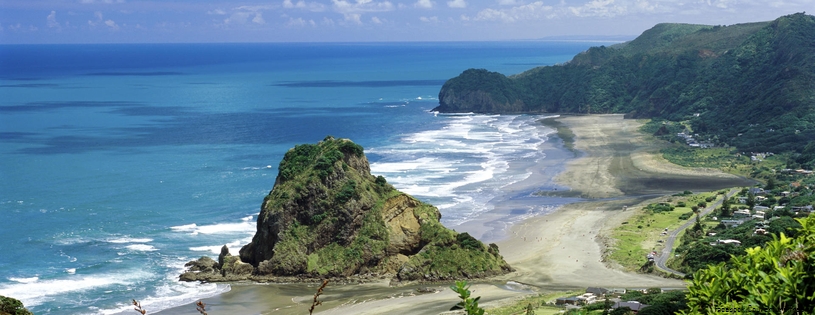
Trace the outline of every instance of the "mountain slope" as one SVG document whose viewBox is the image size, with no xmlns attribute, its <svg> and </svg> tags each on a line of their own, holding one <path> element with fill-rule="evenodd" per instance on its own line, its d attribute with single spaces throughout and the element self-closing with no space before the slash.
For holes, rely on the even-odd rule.
<svg viewBox="0 0 815 315">
<path fill-rule="evenodd" d="M 815 17 L 800 13 L 782 17 L 774 21 L 726 26 L 713 26 L 682 24 L 658 24 L 631 42 L 611 46 L 592 47 L 564 65 L 540 67 L 509 77 L 485 70 L 468 70 L 446 82 L 439 93 L 440 104 L 435 110 L 443 112 L 510 113 L 624 113 L 632 117 L 662 118 L 677 121 L 687 120 L 695 132 L 712 138 L 721 145 L 725 144 L 749 151 L 799 151 L 815 137 L 815 42 Z"/>
</svg>

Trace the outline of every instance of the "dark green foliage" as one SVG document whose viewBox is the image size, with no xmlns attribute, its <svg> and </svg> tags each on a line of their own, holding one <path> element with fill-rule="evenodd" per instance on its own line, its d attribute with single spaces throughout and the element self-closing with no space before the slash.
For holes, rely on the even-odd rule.
<svg viewBox="0 0 815 315">
<path fill-rule="evenodd" d="M 782 233 L 786 234 L 787 236 L 794 237 L 797 235 L 797 231 L 801 228 L 801 224 L 794 219 L 788 216 L 785 216 L 778 219 L 771 221 L 767 230 L 770 233 L 774 235 L 779 235 Z"/>
<path fill-rule="evenodd" d="M 667 212 L 672 211 L 674 210 L 674 206 L 673 206 L 668 203 L 654 203 L 646 206 L 644 209 L 653 213 Z"/>
<path fill-rule="evenodd" d="M 609 315 L 624 315 L 633 314 L 632 310 L 628 307 L 622 307 L 614 309 L 610 313 L 609 311 Z"/>
<path fill-rule="evenodd" d="M 353 198 L 356 198 L 358 195 L 356 182 L 352 180 L 349 180 L 344 183 L 342 187 L 335 197 L 336 203 L 341 204 L 345 203 Z"/>
<path fill-rule="evenodd" d="M 317 145 L 307 144 L 300 145 L 297 145 L 286 153 L 279 167 L 279 175 L 282 180 L 290 180 L 296 175 L 302 173 L 314 160 L 314 159 L 320 150 Z"/>
<path fill-rule="evenodd" d="M 344 141 L 339 144 L 338 148 L 341 152 L 359 157 L 363 156 L 364 151 L 363 147 L 353 142 L 349 141 Z"/>
<path fill-rule="evenodd" d="M 380 185 L 378 186 L 383 186 L 388 183 L 387 182 L 386 180 L 383 176 L 379 175 L 381 176 L 377 176 L 375 180 L 375 184 Z"/>
<path fill-rule="evenodd" d="M 32 315 L 32 313 L 25 308 L 22 302 L 16 299 L 10 297 L 0 296 L 0 314 L 19 315 Z"/>
<path fill-rule="evenodd" d="M 710 314 L 729 309 L 744 310 L 751 314 L 813 314 L 815 310 L 815 253 L 815 215 L 798 220 L 802 227 L 795 238 L 789 238 L 782 234 L 768 242 L 762 247 L 755 246 L 747 249 L 746 254 L 730 259 L 727 264 L 723 263 L 712 265 L 695 273 L 687 297 L 690 310 L 687 314 Z"/>
<path fill-rule="evenodd" d="M 693 214 L 693 212 L 688 212 L 680 215 L 679 218 L 681 220 L 686 220 L 690 218 Z"/>
<path fill-rule="evenodd" d="M 478 250 L 483 251 L 484 247 L 482 243 L 470 235 L 466 232 L 457 235 L 456 238 L 457 241 L 462 248 L 470 250 Z"/>
<path fill-rule="evenodd" d="M 730 145 L 742 151 L 765 152 L 799 152 L 791 162 L 798 166 L 815 169 L 815 144 L 807 146 L 815 137 L 815 71 L 815 17 L 798 12 L 769 22 L 718 26 L 675 24 L 659 24 L 632 41 L 621 45 L 594 47 L 574 57 L 570 62 L 560 65 L 535 68 L 509 78 L 484 70 L 468 70 L 447 82 L 440 92 L 438 111 L 479 112 L 514 112 L 625 113 L 632 117 L 647 117 L 685 123 L 703 139 L 710 139 L 718 145 Z M 676 123 L 650 126 L 649 133 L 670 137 L 683 127 Z M 450 96 L 470 95 L 478 91 L 487 93 L 488 105 Z"/>
</svg>

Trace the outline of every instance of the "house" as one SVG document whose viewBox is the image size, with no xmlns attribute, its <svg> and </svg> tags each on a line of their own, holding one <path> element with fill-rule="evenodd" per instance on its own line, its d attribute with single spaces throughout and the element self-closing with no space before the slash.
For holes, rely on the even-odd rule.
<svg viewBox="0 0 815 315">
<path fill-rule="evenodd" d="M 743 218 L 740 219 L 722 219 L 721 222 L 723 224 L 727 227 L 729 228 L 734 227 L 736 227 L 747 221 Z"/>
<path fill-rule="evenodd" d="M 791 207 L 791 210 L 795 212 L 813 212 L 815 211 L 815 207 L 812 206 L 814 205 L 807 205 L 803 206 L 795 206 Z"/>
<path fill-rule="evenodd" d="M 576 305 L 578 304 L 578 300 L 576 296 L 571 296 L 573 297 L 565 297 L 557 298 L 555 302 L 556 305 Z"/>
<path fill-rule="evenodd" d="M 765 193 L 764 189 L 762 188 L 755 187 L 749 189 L 749 193 L 757 196 L 760 195 L 764 195 Z"/>
<path fill-rule="evenodd" d="M 612 308 L 615 309 L 623 307 L 628 307 L 632 311 L 635 313 L 639 312 L 642 308 L 648 307 L 650 305 L 640 303 L 640 302 L 635 301 L 631 301 L 625 302 L 619 301 L 621 302 L 615 302 Z"/>
<path fill-rule="evenodd" d="M 742 204 L 746 204 L 747 203 L 747 199 L 749 199 L 745 196 L 740 196 L 736 199 L 738 199 L 738 203 Z"/>
<path fill-rule="evenodd" d="M 727 239 L 723 240 L 717 240 L 716 243 L 719 244 L 728 244 L 737 245 L 735 246 L 741 245 L 741 242 L 737 240 Z"/>
<path fill-rule="evenodd" d="M 750 217 L 751 215 L 750 211 L 745 209 L 746 210 L 738 210 L 734 211 L 733 216 L 735 218 L 743 218 Z"/>
<path fill-rule="evenodd" d="M 583 293 L 585 294 L 576 297 L 577 300 L 579 304 L 586 305 L 591 304 L 597 302 L 597 296 L 596 296 L 592 293 Z"/>
<path fill-rule="evenodd" d="M 586 289 L 586 293 L 591 293 L 595 295 L 596 296 L 600 297 L 604 296 L 610 292 L 608 289 L 596 287 L 589 287 Z"/>
<path fill-rule="evenodd" d="M 755 211 L 766 211 L 770 209 L 769 207 L 757 205 L 753 207 L 754 212 Z"/>
</svg>

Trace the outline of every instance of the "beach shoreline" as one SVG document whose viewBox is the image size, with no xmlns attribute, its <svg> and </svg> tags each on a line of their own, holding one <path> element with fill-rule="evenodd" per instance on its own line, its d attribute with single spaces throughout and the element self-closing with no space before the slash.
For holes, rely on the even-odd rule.
<svg viewBox="0 0 815 315">
<path fill-rule="evenodd" d="M 747 180 L 717 171 L 686 168 L 671 164 L 655 154 L 657 144 L 638 131 L 643 122 L 625 119 L 621 115 L 591 115 L 587 116 L 565 116 L 554 119 L 571 133 L 575 152 L 566 147 L 564 141 L 546 141 L 542 149 L 559 154 L 576 154 L 576 158 L 548 156 L 529 167 L 532 173 L 527 179 L 504 187 L 505 196 L 492 201 L 495 208 L 483 218 L 455 227 L 461 231 L 481 232 L 476 237 L 496 240 L 502 255 L 516 271 L 505 275 L 473 282 L 474 295 L 482 297 L 482 306 L 499 305 L 536 292 L 584 288 L 589 286 L 623 288 L 645 288 L 649 287 L 680 288 L 685 286 L 684 281 L 622 271 L 604 258 L 610 244 L 609 231 L 636 212 L 632 210 L 655 197 L 682 190 L 712 190 L 741 185 Z M 318 307 L 319 314 L 432 314 L 446 311 L 457 302 L 456 295 L 443 284 L 411 285 L 392 288 L 386 281 L 356 285 L 329 285 L 322 299 L 324 304 Z M 232 291 L 204 300 L 219 313 L 248 314 L 304 314 L 309 307 L 316 284 L 233 284 Z M 160 314 L 197 314 L 192 304 L 155 313 Z M 524 219 L 513 223 L 512 216 L 532 207 L 542 209 L 541 200 L 546 211 L 527 211 Z M 523 283 L 531 290 L 508 289 L 506 283 Z M 417 294 L 418 287 L 435 288 L 439 293 Z M 559 205 L 551 200 L 562 200 Z"/>
</svg>

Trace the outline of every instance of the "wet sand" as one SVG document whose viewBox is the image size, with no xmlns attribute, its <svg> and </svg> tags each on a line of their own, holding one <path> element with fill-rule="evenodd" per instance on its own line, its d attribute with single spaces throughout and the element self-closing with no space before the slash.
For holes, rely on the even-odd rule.
<svg viewBox="0 0 815 315">
<path fill-rule="evenodd" d="M 517 272 L 475 283 L 472 288 L 475 296 L 482 296 L 481 305 L 485 307 L 506 303 L 535 291 L 554 291 L 592 286 L 611 287 L 685 287 L 682 281 L 622 271 L 603 259 L 608 232 L 635 212 L 622 209 L 641 204 L 654 197 L 686 190 L 707 191 L 736 186 L 750 185 L 751 181 L 714 170 L 685 168 L 667 162 L 655 153 L 659 146 L 637 131 L 642 122 L 623 119 L 622 115 L 563 116 L 556 119 L 561 128 L 570 132 L 565 141 L 548 141 L 542 149 L 553 154 L 535 164 L 521 164 L 520 167 L 529 167 L 532 174 L 528 179 L 505 187 L 506 195 L 493 201 L 495 211 L 455 229 L 462 231 L 472 231 L 482 239 L 496 239 L 502 254 Z M 457 302 L 456 294 L 448 288 L 449 284 L 390 287 L 386 281 L 361 285 L 329 285 L 321 299 L 325 303 L 317 308 L 318 314 L 436 314 L 447 310 Z M 307 312 L 317 285 L 293 284 L 233 284 L 231 292 L 204 300 L 212 314 L 303 314 Z M 198 314 L 192 304 L 155 314 Z M 428 286 L 438 289 L 439 293 L 417 294 L 415 288 Z M 507 287 L 508 281 L 529 284 L 530 288 Z M 576 159 L 568 149 L 572 147 L 580 154 Z M 518 217 L 530 217 L 517 222 Z M 557 207 L 558 203 L 570 203 Z"/>
</svg>

